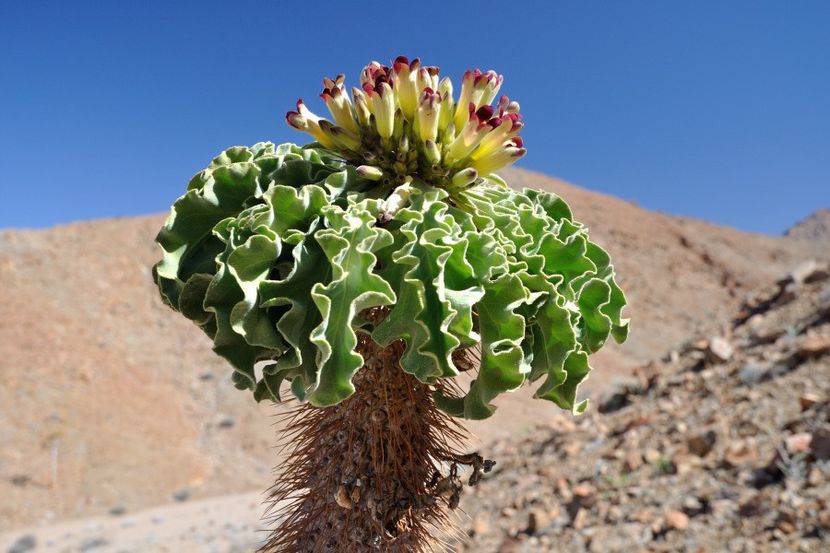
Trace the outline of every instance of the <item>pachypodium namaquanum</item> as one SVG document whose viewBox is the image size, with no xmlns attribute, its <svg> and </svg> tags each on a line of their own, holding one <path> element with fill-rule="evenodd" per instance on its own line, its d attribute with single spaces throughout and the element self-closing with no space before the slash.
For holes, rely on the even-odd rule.
<svg viewBox="0 0 830 553">
<path fill-rule="evenodd" d="M 464 431 L 458 419 L 482 419 L 494 414 L 496 396 L 536 382 L 535 396 L 577 413 L 586 409 L 576 392 L 590 371 L 588 357 L 609 339 L 625 340 L 628 324 L 621 314 L 625 301 L 608 254 L 592 241 L 561 198 L 549 192 L 511 189 L 495 172 L 525 155 L 518 103 L 498 94 L 503 78 L 494 72 L 466 71 L 456 99 L 450 78 L 439 79 L 439 69 L 400 56 L 388 67 L 372 61 L 360 75 L 360 87 L 347 92 L 343 76 L 325 80 L 321 96 L 333 120 L 314 115 L 301 100 L 286 116 L 287 123 L 315 138 L 309 145 L 260 143 L 225 150 L 191 180 L 157 237 L 163 256 L 153 272 L 164 302 L 197 324 L 213 341 L 214 351 L 231 363 L 235 387 L 252 392 L 256 400 L 280 401 L 288 391 L 300 401 L 284 420 L 283 441 L 286 450 L 272 494 L 275 529 L 262 551 L 301 552 L 432 551 L 439 546 L 465 482 L 474 485 L 494 464 L 475 453 L 464 453 Z"/>
</svg>

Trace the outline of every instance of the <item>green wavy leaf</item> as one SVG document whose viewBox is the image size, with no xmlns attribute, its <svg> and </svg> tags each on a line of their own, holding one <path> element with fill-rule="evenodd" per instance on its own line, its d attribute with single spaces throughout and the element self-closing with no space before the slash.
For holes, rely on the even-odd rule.
<svg viewBox="0 0 830 553">
<path fill-rule="evenodd" d="M 362 356 L 354 351 L 358 339 L 352 325 L 358 313 L 365 308 L 394 304 L 396 298 L 393 290 L 385 280 L 372 272 L 376 262 L 374 251 L 392 243 L 393 239 L 389 232 L 375 225 L 378 209 L 368 204 L 376 204 L 376 200 L 366 200 L 360 204 L 351 203 L 346 211 L 336 206 L 327 207 L 323 212 L 327 226 L 316 232 L 315 237 L 332 266 L 332 278 L 328 284 L 317 283 L 312 287 L 311 295 L 321 314 L 322 320 L 309 337 L 319 350 L 317 364 L 319 369 L 317 386 L 308 394 L 308 401 L 317 406 L 333 405 L 352 394 L 354 390 L 351 379 L 363 362 Z"/>
<path fill-rule="evenodd" d="M 468 392 L 459 398 L 435 393 L 437 404 L 451 414 L 475 419 L 488 417 L 496 410 L 495 398 L 528 382 L 541 381 L 534 395 L 577 413 L 587 406 L 576 396 L 590 369 L 587 356 L 604 346 L 609 336 L 620 342 L 627 337 L 628 320 L 622 317 L 625 301 L 608 254 L 594 243 L 562 198 L 548 192 L 511 190 L 497 175 L 487 175 L 480 184 L 456 193 L 410 181 L 406 193 L 387 205 L 392 186 L 359 178 L 354 167 L 321 147 L 263 142 L 250 147 L 227 148 L 191 180 L 157 237 L 163 256 L 152 272 L 163 300 L 191 320 L 213 339 L 215 351 L 232 363 L 236 387 L 252 390 L 256 400 L 280 400 L 280 388 L 288 382 L 294 395 L 320 407 L 337 403 L 354 392 L 352 378 L 364 361 L 356 351 L 357 332 L 368 332 L 379 344 L 406 343 L 400 367 L 429 385 L 457 375 L 452 353 L 458 349 L 480 347 L 482 363 Z M 376 324 L 360 318 L 365 308 L 389 306 L 387 317 Z M 253 366 L 264 360 L 259 379 Z"/>
</svg>

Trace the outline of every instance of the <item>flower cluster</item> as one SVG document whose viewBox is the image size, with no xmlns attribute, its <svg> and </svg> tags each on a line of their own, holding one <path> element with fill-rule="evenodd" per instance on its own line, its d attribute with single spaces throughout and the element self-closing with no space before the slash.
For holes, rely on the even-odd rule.
<svg viewBox="0 0 830 553">
<path fill-rule="evenodd" d="M 288 124 L 313 136 L 318 143 L 356 165 L 362 177 L 397 185 L 411 176 L 450 190 L 464 189 L 497 170 L 514 162 L 526 153 L 519 133 L 523 125 L 518 103 L 502 95 L 494 107 L 493 104 L 504 78 L 493 71 L 467 70 L 464 75 L 458 100 L 454 100 L 452 82 L 447 76 L 439 80 L 439 68 L 432 66 L 423 66 L 418 58 L 411 61 L 402 56 L 394 61 L 391 68 L 373 61 L 363 69 L 360 78 L 361 88 L 352 88 L 351 99 L 345 88 L 343 75 L 323 81 L 324 88 L 321 97 L 331 113 L 333 121 L 317 116 L 309 110 L 301 98 L 297 103 L 297 109 L 286 114 Z"/>
</svg>

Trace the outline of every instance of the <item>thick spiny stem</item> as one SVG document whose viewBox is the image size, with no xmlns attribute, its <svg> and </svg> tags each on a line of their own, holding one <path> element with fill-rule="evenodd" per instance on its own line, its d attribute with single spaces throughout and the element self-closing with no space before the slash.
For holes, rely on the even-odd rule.
<svg viewBox="0 0 830 553">
<path fill-rule="evenodd" d="M 457 506 L 462 486 L 458 465 L 470 465 L 473 470 L 470 480 L 473 484 L 493 465 L 476 454 L 462 455 L 460 448 L 464 440 L 463 428 L 436 408 L 432 399 L 434 389 L 401 370 L 399 360 L 404 348 L 400 341 L 383 348 L 362 334 L 357 348 L 366 361 L 354 379 L 355 393 L 340 404 L 326 408 L 300 407 L 291 412 L 282 436 L 287 455 L 271 495 L 277 527 L 262 552 L 298 553 L 335 552 L 433 552 L 440 535 L 447 533 L 450 509 Z"/>
</svg>

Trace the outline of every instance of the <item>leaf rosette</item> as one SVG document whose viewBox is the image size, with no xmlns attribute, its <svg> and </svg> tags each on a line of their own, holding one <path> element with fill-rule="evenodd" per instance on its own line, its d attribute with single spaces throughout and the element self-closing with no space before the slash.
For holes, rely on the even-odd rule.
<svg viewBox="0 0 830 553">
<path fill-rule="evenodd" d="M 480 361 L 470 387 L 461 396 L 445 397 L 436 385 L 436 404 L 454 416 L 481 420 L 495 412 L 494 398 L 527 382 L 538 383 L 535 395 L 578 413 L 586 408 L 576 392 L 591 370 L 587 359 L 611 338 L 624 341 L 629 323 L 621 316 L 625 301 L 608 254 L 589 239 L 587 229 L 574 219 L 566 203 L 555 194 L 534 190 L 514 191 L 493 174 L 455 182 L 420 178 L 417 171 L 403 179 L 382 179 L 335 148 L 323 148 L 319 142 L 304 146 L 265 143 L 225 150 L 191 180 L 184 195 L 177 200 L 157 238 L 163 257 L 153 270 L 163 301 L 199 326 L 213 341 L 214 350 L 232 365 L 235 387 L 252 391 L 256 400 L 279 400 L 284 382 L 296 397 L 321 407 L 338 403 L 354 393 L 353 377 L 365 361 L 356 351 L 357 333 L 367 333 L 381 346 L 400 340 L 406 345 L 399 367 L 430 386 L 464 371 L 456 362 L 458 351 L 475 351 Z M 385 308 L 382 320 L 362 316 L 371 308 Z M 447 176 L 465 171 L 463 165 L 444 167 Z M 437 127 L 437 143 L 449 129 Z"/>
</svg>

